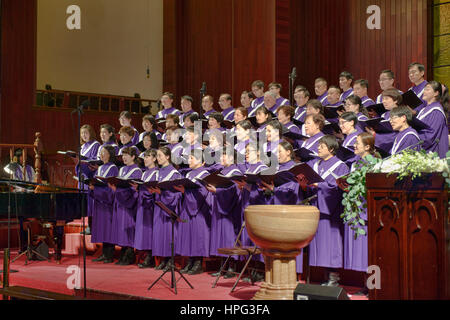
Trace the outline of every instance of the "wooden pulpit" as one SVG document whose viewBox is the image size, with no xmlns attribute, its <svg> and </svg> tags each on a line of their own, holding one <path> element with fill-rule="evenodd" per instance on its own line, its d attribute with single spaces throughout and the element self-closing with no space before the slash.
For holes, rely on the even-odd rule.
<svg viewBox="0 0 450 320">
<path fill-rule="evenodd" d="M 369 290 L 369 300 L 389 300 L 393 299 L 410 300 L 433 299 L 450 299 L 450 218 L 448 208 L 448 193 L 445 188 L 445 179 L 438 173 L 424 174 L 423 177 L 414 179 L 406 178 L 401 181 L 397 181 L 397 175 L 375 174 L 371 173 L 366 176 L 368 211 L 368 233 L 369 265 L 376 265 L 380 267 L 381 276 L 380 289 Z"/>
</svg>

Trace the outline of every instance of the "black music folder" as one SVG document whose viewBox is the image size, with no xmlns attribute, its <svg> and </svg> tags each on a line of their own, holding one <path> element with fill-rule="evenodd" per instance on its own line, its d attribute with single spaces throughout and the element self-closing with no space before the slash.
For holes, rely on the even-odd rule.
<svg viewBox="0 0 450 320">
<path fill-rule="evenodd" d="M 352 146 L 351 148 L 349 145 L 349 148 L 342 146 L 340 146 L 336 153 L 336 157 L 342 161 L 344 162 L 350 159 L 355 156 L 354 150 Z"/>
<path fill-rule="evenodd" d="M 394 131 L 389 121 L 388 121 L 383 118 L 374 118 L 365 121 L 361 121 L 359 122 L 362 126 L 364 128 L 369 127 L 373 129 L 376 133 L 390 133 Z"/>
<path fill-rule="evenodd" d="M 103 165 L 103 161 L 99 160 L 82 160 L 79 162 L 84 163 L 91 165 L 95 165 L 93 166 L 97 165 L 98 166 Z"/>
<path fill-rule="evenodd" d="M 344 109 L 343 105 L 339 105 L 341 106 L 325 106 L 324 109 L 324 115 L 326 119 L 334 119 L 339 118 L 339 114 L 338 111 L 342 111 Z"/>
<path fill-rule="evenodd" d="M 185 187 L 185 189 L 196 189 L 200 188 L 200 186 L 189 179 L 187 178 L 181 178 L 183 179 L 179 179 L 161 182 L 157 185 L 160 189 L 167 190 L 178 191 L 173 188 L 175 186 L 179 186 L 181 185 Z"/>
<path fill-rule="evenodd" d="M 283 127 L 283 134 L 282 132 L 283 137 L 287 138 L 287 139 L 295 141 L 300 140 L 306 140 L 309 138 L 299 133 L 296 133 L 288 130 L 287 128 Z"/>
<path fill-rule="evenodd" d="M 323 182 L 323 180 L 308 164 L 304 163 L 300 163 L 292 167 L 291 169 L 274 173 L 273 174 L 273 169 L 269 169 L 261 172 L 259 176 L 261 180 L 267 183 L 273 182 L 275 186 L 279 186 L 288 182 L 296 181 L 295 177 L 299 175 L 303 175 L 308 183 L 306 184 L 311 184 L 321 182 Z"/>
<path fill-rule="evenodd" d="M 227 129 L 232 129 L 235 125 L 234 121 L 231 121 L 225 120 L 222 122 L 222 126 Z"/>
<path fill-rule="evenodd" d="M 402 104 L 403 104 L 407 105 L 413 109 L 415 109 L 425 103 L 411 90 L 408 90 L 408 91 L 402 94 Z"/>
<path fill-rule="evenodd" d="M 95 186 L 106 186 L 106 182 L 103 181 L 96 177 L 90 178 L 88 178 L 84 175 L 82 175 L 81 178 L 81 183 L 88 185 L 92 184 Z M 79 181 L 78 176 L 73 176 L 73 179 L 77 181 Z"/>
<path fill-rule="evenodd" d="M 365 108 L 369 111 L 370 110 L 376 111 L 375 112 L 380 116 L 386 112 L 388 112 L 387 111 L 382 103 L 378 104 L 371 105 Z"/>
<path fill-rule="evenodd" d="M 205 186 L 209 184 L 217 188 L 227 188 L 232 186 L 236 184 L 234 182 L 230 177 L 226 177 L 217 173 L 213 173 L 202 179 L 198 179 L 199 182 L 205 185 Z"/>
<path fill-rule="evenodd" d="M 73 158 L 77 158 L 78 157 L 78 153 L 74 151 L 69 150 L 67 151 L 57 151 L 58 154 L 62 154 Z M 80 155 L 80 160 L 88 160 L 88 158 L 84 156 Z"/>
<path fill-rule="evenodd" d="M 131 184 L 134 183 L 133 179 L 126 179 L 118 177 L 106 177 L 108 178 L 100 177 L 96 177 L 105 183 L 108 184 L 108 183 L 114 185 L 119 188 L 124 188 L 131 187 Z"/>
<path fill-rule="evenodd" d="M 338 119 L 329 119 L 328 124 L 327 122 L 322 130 L 323 133 L 327 135 L 333 135 L 336 133 L 340 133 L 341 131 L 338 121 L 335 121 Z"/>
<path fill-rule="evenodd" d="M 312 160 L 318 158 L 318 156 L 316 155 L 310 150 L 303 147 L 300 148 L 295 150 L 294 149 L 295 156 L 303 162 L 308 162 L 306 161 Z"/>
</svg>

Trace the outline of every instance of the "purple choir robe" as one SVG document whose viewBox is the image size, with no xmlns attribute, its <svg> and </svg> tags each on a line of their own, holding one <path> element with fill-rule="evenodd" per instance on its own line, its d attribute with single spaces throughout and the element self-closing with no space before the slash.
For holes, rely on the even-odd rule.
<svg viewBox="0 0 450 320">
<path fill-rule="evenodd" d="M 212 109 L 208 111 L 203 114 L 203 116 L 207 119 L 209 119 L 210 114 L 216 112 L 216 110 L 214 109 Z"/>
<path fill-rule="evenodd" d="M 417 86 L 415 85 L 408 90 L 410 90 L 414 92 L 418 98 L 422 100 L 423 104 L 415 108 L 415 109 L 416 112 L 420 112 L 420 110 L 427 106 L 427 102 L 423 100 L 423 95 L 425 86 L 429 83 L 425 80 Z"/>
<path fill-rule="evenodd" d="M 392 148 L 396 134 L 396 132 L 392 132 L 390 133 L 376 133 L 375 138 L 375 146 L 380 149 L 386 152 L 387 153 L 389 153 Z M 381 117 L 385 120 L 380 121 L 383 122 L 389 122 L 390 118 L 390 111 L 386 111 Z"/>
<path fill-rule="evenodd" d="M 186 112 L 181 114 L 179 117 L 180 121 L 180 125 L 184 127 L 184 122 L 187 117 L 193 113 L 194 113 L 194 110 L 190 110 Z"/>
<path fill-rule="evenodd" d="M 244 220 L 245 216 L 245 210 L 247 206 L 252 205 L 269 205 L 273 203 L 272 197 L 266 195 L 264 191 L 258 185 L 254 184 L 247 184 L 247 188 L 244 188 L 241 192 L 242 209 L 241 220 L 241 225 Z M 254 164 L 248 164 L 245 174 L 257 174 L 269 168 L 263 163 L 259 162 Z M 245 246 L 254 246 L 254 244 L 248 235 L 247 229 L 245 227 L 241 235 L 241 243 Z M 262 255 L 255 255 L 254 259 L 258 261 L 264 262 L 264 259 Z"/>
<path fill-rule="evenodd" d="M 138 197 L 136 217 L 136 222 L 134 242 L 134 248 L 138 250 L 152 250 L 153 231 L 154 207 L 155 207 L 154 200 L 154 195 L 148 192 L 147 188 L 142 188 L 139 191 Z M 157 167 L 148 169 L 143 173 L 141 180 L 145 182 L 157 181 L 159 172 Z"/>
<path fill-rule="evenodd" d="M 212 199 L 211 235 L 210 248 L 210 255 L 217 256 L 224 256 L 217 252 L 218 249 L 224 247 L 233 247 L 238 233 L 241 227 L 240 223 L 242 210 L 241 193 L 237 186 L 235 185 L 227 188 L 218 188 Z M 232 165 L 228 167 L 225 167 L 220 173 L 225 176 L 230 177 L 236 175 L 242 175 L 242 173 L 236 165 Z"/>
<path fill-rule="evenodd" d="M 356 142 L 357 138 L 358 135 L 363 132 L 358 126 L 356 129 L 355 127 L 355 131 L 346 136 L 343 142 L 342 141 L 342 146 L 348 149 L 353 150 L 354 150 L 354 146 Z M 355 156 L 351 158 L 346 161 L 347 166 L 351 167 L 351 164 L 357 160 L 358 156 L 355 155 Z"/>
<path fill-rule="evenodd" d="M 36 175 L 34 170 L 30 165 L 26 165 L 25 168 L 25 179 L 23 173 L 23 168 L 21 164 L 17 163 L 19 165 L 13 174 L 13 179 L 17 180 L 30 182 L 34 182 Z"/>
<path fill-rule="evenodd" d="M 228 108 L 222 111 L 222 115 L 223 115 L 225 121 L 234 121 L 235 108 L 231 106 L 231 107 Z"/>
<path fill-rule="evenodd" d="M 210 240 L 211 216 L 212 194 L 197 180 L 204 178 L 210 174 L 203 166 L 187 173 L 186 177 L 201 187 L 198 189 L 185 189 L 180 214 L 180 218 L 188 222 L 178 224 L 177 237 L 177 242 L 175 246 L 176 254 L 189 257 L 209 257 L 210 251 Z"/>
<path fill-rule="evenodd" d="M 356 126 L 362 132 L 366 131 L 365 130 L 365 127 L 361 122 L 369 120 L 369 118 L 361 112 L 360 112 L 356 114 L 358 122 Z"/>
<path fill-rule="evenodd" d="M 349 88 L 347 91 L 343 92 L 340 96 L 340 102 L 344 102 L 349 96 L 353 95 L 354 91 L 353 92 L 353 88 Z"/>
<path fill-rule="evenodd" d="M 180 115 L 181 113 L 182 112 L 174 107 L 170 107 L 172 108 L 164 109 L 158 112 L 155 118 L 157 120 L 164 119 L 170 114 Z"/>
<path fill-rule="evenodd" d="M 366 231 L 366 235 L 359 235 L 357 239 L 355 239 L 355 233 L 349 225 L 345 224 L 344 229 L 344 264 L 343 268 L 349 270 L 353 270 L 363 272 L 367 272 L 368 262 L 368 246 L 367 213 L 367 207 L 362 214 L 361 212 L 361 217 L 365 222 L 365 226 L 358 226 Z M 351 171 L 354 171 L 367 162 L 359 156 L 357 162 L 353 163 Z"/>
<path fill-rule="evenodd" d="M 97 160 L 97 156 L 99 147 L 100 147 L 100 143 L 97 141 L 93 140 L 83 144 L 81 147 L 80 153 L 83 158 L 83 156 L 85 157 L 89 160 Z M 94 173 L 94 171 L 90 170 L 89 165 L 86 163 L 81 163 L 81 173 L 85 175 L 85 176 L 89 178 L 93 177 Z M 78 164 L 75 169 L 77 176 L 80 164 Z M 83 185 L 83 189 L 87 190 L 87 187 Z M 79 186 L 80 188 L 80 183 Z"/>
<path fill-rule="evenodd" d="M 205 169 L 209 171 L 210 173 L 220 171 L 224 168 L 221 164 L 221 160 L 220 155 L 222 151 L 222 149 L 220 146 L 219 148 L 215 150 L 209 146 L 205 148 L 204 153 Z"/>
<path fill-rule="evenodd" d="M 241 141 L 239 139 L 234 148 L 238 153 L 245 155 L 247 145 L 250 143 L 250 139 L 249 139 Z"/>
<path fill-rule="evenodd" d="M 264 106 L 264 94 L 263 96 L 255 98 L 252 102 L 250 107 L 248 109 L 248 118 L 256 116 L 256 111 L 259 107 Z"/>
<path fill-rule="evenodd" d="M 327 100 L 328 92 L 325 92 L 325 93 L 318 97 L 317 96 L 317 100 L 319 100 L 324 107 L 329 105 L 328 98 Z"/>
<path fill-rule="evenodd" d="M 89 160 L 97 160 L 97 156 L 100 145 L 98 141 L 93 140 L 83 144 L 81 147 L 80 154 L 85 157 Z M 91 170 L 87 163 L 80 163 L 76 165 L 75 170 L 77 177 L 81 165 L 81 175 L 87 178 L 93 178 L 95 171 Z M 92 217 L 92 208 L 94 201 L 92 197 L 88 193 L 87 200 L 87 213 L 88 217 Z M 88 190 L 88 186 L 82 183 L 78 182 L 78 188 L 82 190 Z"/>
<path fill-rule="evenodd" d="M 335 156 L 325 161 L 319 158 L 312 163 L 312 168 L 321 176 L 324 181 L 319 183 L 317 188 L 313 188 L 312 191 L 317 193 L 317 198 L 310 203 L 320 210 L 320 218 L 318 228 L 315 236 L 309 245 L 310 263 L 311 266 L 318 266 L 332 268 L 341 268 L 343 265 L 343 223 L 340 217 L 343 210 L 342 205 L 342 193 L 337 184 L 336 179 L 349 173 L 349 168 Z"/>
<path fill-rule="evenodd" d="M 269 122 L 266 122 L 260 125 L 259 126 L 257 130 L 257 133 L 261 133 L 261 132 L 265 131 L 266 127 L 268 123 Z"/>
<path fill-rule="evenodd" d="M 274 188 L 273 193 L 273 205 L 299 205 L 304 198 L 302 189 L 301 188 L 297 181 L 292 181 L 279 186 Z M 296 258 L 296 273 L 302 273 L 303 263 L 303 255 L 301 252 Z M 280 164 L 278 171 L 285 171 L 291 168 L 297 164 L 292 160 L 285 163 Z"/>
<path fill-rule="evenodd" d="M 408 149 L 412 146 L 417 144 L 420 140 L 419 136 L 416 130 L 411 127 L 409 127 L 403 131 L 397 133 L 395 138 L 394 141 L 393 146 L 390 152 L 391 155 L 398 153 L 399 153 L 403 150 Z M 420 150 L 420 146 L 416 147 L 411 148 L 415 150 Z"/>
<path fill-rule="evenodd" d="M 302 134 L 302 132 L 301 128 L 300 128 L 291 121 L 286 124 L 283 126 L 291 132 L 298 134 Z M 293 145 L 294 149 L 300 147 L 303 141 L 301 140 L 295 140 Z"/>
<path fill-rule="evenodd" d="M 153 230 L 152 244 L 153 248 L 152 253 L 154 256 L 165 257 L 171 257 L 172 221 L 168 214 L 157 205 L 154 207 Z M 155 194 L 155 201 L 160 201 L 166 205 L 170 209 L 179 215 L 181 208 L 180 209 L 182 195 L 181 193 L 168 190 L 161 190 L 161 195 Z M 182 175 L 171 165 L 160 168 L 158 179 L 159 182 L 168 181 L 182 178 Z M 175 222 L 174 233 L 174 244 L 177 244 L 177 226 L 178 222 Z"/>
<path fill-rule="evenodd" d="M 370 106 L 375 104 L 375 103 L 372 99 L 367 96 L 365 96 L 361 98 L 363 106 L 366 107 Z"/>
<path fill-rule="evenodd" d="M 423 148 L 428 151 L 437 152 L 440 158 L 443 159 L 446 157 L 446 154 L 449 150 L 449 141 L 448 136 L 449 132 L 447 124 L 447 120 L 446 115 L 442 106 L 439 102 L 434 102 L 421 109 L 417 115 L 417 119 L 423 122 L 429 126 L 431 130 L 423 130 L 419 132 L 420 139 L 424 141 Z"/>
<path fill-rule="evenodd" d="M 288 106 L 290 105 L 290 101 L 287 99 L 283 97 L 280 97 L 276 99 L 275 107 L 274 105 L 273 110 L 275 111 L 271 111 L 275 113 L 278 108 L 282 106 Z"/>
<path fill-rule="evenodd" d="M 114 210 L 112 225 L 114 244 L 123 247 L 133 247 L 134 245 L 137 205 L 138 193 L 130 187 L 125 188 L 117 188 L 115 193 Z M 135 164 L 120 168 L 118 176 L 119 177 L 127 179 L 141 179 L 142 175 L 141 169 Z"/>
<path fill-rule="evenodd" d="M 302 106 L 297 106 L 295 110 L 295 112 L 294 119 L 295 119 L 304 123 L 305 122 L 306 114 L 306 105 Z"/>
<path fill-rule="evenodd" d="M 137 129 L 132 126 L 130 127 L 134 130 L 134 134 L 131 141 L 132 141 L 133 145 L 135 145 L 139 143 L 140 142 L 139 137 L 140 135 Z"/>
<path fill-rule="evenodd" d="M 317 156 L 318 152 L 319 141 L 324 135 L 324 133 L 323 132 L 319 132 L 319 133 L 309 138 L 302 143 L 301 147 L 305 148 L 313 152 L 313 154 Z"/>
<path fill-rule="evenodd" d="M 115 242 L 112 225 L 113 218 L 115 194 L 108 186 L 95 186 L 94 189 L 89 191 L 90 196 L 94 199 L 92 210 L 92 218 L 91 243 L 107 243 L 114 244 Z M 99 166 L 95 175 L 99 177 L 114 177 L 118 175 L 119 169 L 112 163 L 109 163 Z"/>
</svg>

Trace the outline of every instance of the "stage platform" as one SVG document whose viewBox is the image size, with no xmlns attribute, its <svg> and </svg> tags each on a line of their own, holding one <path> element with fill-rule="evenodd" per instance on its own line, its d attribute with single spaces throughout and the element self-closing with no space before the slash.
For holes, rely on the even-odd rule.
<svg viewBox="0 0 450 320">
<path fill-rule="evenodd" d="M 193 285 L 194 289 L 190 288 L 186 282 L 177 274 L 176 278 L 179 279 L 177 283 L 178 295 L 167 284 L 160 280 L 151 290 L 146 290 L 163 272 L 153 269 L 140 269 L 137 265 L 123 266 L 112 264 L 105 264 L 101 262 L 92 262 L 95 256 L 89 255 L 86 259 L 86 298 L 97 300 L 142 300 L 146 299 L 169 300 L 250 300 L 259 289 L 259 283 L 252 284 L 240 281 L 234 292 L 230 292 L 236 278 L 228 279 L 221 278 L 215 288 L 211 288 L 216 277 L 211 276 L 212 271 L 197 275 L 186 275 L 186 279 Z M 83 290 L 73 288 L 74 270 L 80 267 L 81 287 L 83 287 L 83 257 L 64 254 L 60 264 L 57 264 L 53 258 L 49 261 L 30 261 L 25 266 L 25 256 L 11 264 L 10 269 L 19 271 L 10 275 L 10 286 L 19 286 L 28 287 L 71 295 L 83 296 Z M 349 295 L 360 290 L 360 288 L 352 287 L 344 287 Z M 350 296 L 355 300 L 368 300 L 363 296 Z M 170 284 L 170 273 L 166 273 L 164 279 Z M 12 259 L 17 255 L 17 251 L 12 251 L 11 255 Z M 0 256 L 3 261 L 3 251 Z"/>
</svg>

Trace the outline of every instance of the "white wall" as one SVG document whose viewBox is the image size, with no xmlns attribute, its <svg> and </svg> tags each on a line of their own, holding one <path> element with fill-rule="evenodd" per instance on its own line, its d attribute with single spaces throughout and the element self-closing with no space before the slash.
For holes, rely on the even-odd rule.
<svg viewBox="0 0 450 320">
<path fill-rule="evenodd" d="M 44 89 L 46 83 L 51 84 L 53 89 L 131 96 L 136 92 L 140 93 L 142 98 L 153 99 L 159 98 L 162 92 L 163 52 L 163 0 L 38 0 L 37 53 L 37 89 Z M 65 12 L 69 5 L 78 5 L 81 9 L 81 30 L 68 30 L 65 23 L 70 15 Z M 146 75 L 147 64 L 150 68 L 150 79 Z"/>
</svg>

